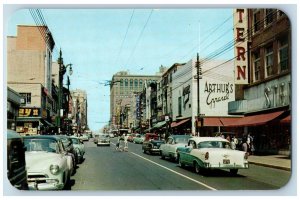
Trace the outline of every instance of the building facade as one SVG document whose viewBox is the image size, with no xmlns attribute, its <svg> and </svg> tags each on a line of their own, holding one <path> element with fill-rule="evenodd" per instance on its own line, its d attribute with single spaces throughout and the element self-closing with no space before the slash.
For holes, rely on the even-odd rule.
<svg viewBox="0 0 300 200">
<path fill-rule="evenodd" d="M 89 129 L 88 125 L 87 110 L 88 112 L 87 96 L 86 92 L 82 90 L 78 89 L 71 91 L 72 102 L 73 102 L 71 107 L 71 103 L 69 103 L 69 109 L 71 109 L 70 116 L 68 117 L 72 119 L 72 124 L 73 134 L 82 133 L 85 131 L 83 130 L 87 130 Z"/>
<path fill-rule="evenodd" d="M 136 75 L 130 74 L 124 70 L 113 75 L 110 86 L 110 117 L 111 125 L 115 128 L 120 128 L 122 122 L 123 116 L 122 112 L 125 106 L 130 108 L 130 103 L 135 96 L 143 90 L 145 82 L 147 83 L 152 82 L 156 82 L 160 79 L 160 75 Z M 130 129 L 130 123 L 133 127 L 133 124 L 138 124 L 138 122 L 129 121 L 126 126 Z M 137 115 L 137 113 L 130 111 L 131 115 Z M 130 119 L 135 119 L 135 117 L 130 117 Z"/>
<path fill-rule="evenodd" d="M 275 9 L 241 9 L 240 13 L 244 13 L 247 20 L 247 34 L 244 32 L 244 37 L 248 45 L 247 49 L 248 55 L 248 70 L 247 74 L 249 78 L 246 84 L 241 87 L 243 92 L 243 98 L 241 98 L 229 103 L 229 114 L 241 114 L 245 115 L 244 119 L 234 124 L 238 127 L 241 127 L 244 133 L 251 133 L 254 137 L 255 148 L 257 153 L 263 153 L 268 152 L 273 153 L 284 152 L 289 153 L 291 133 L 291 119 L 290 115 L 291 107 L 291 93 L 292 89 L 291 80 L 291 27 L 288 17 L 282 11 Z"/>
<path fill-rule="evenodd" d="M 52 52 L 55 44 L 50 32 L 46 26 L 27 26 L 19 25 L 17 28 L 17 36 L 11 36 L 7 37 L 7 85 L 22 96 L 17 120 L 16 131 L 25 134 L 37 134 L 47 130 L 44 128 L 53 126 L 52 117 L 56 115 L 55 107 L 53 106 L 54 102 L 51 95 L 52 87 L 51 73 L 52 69 Z M 46 33 L 45 37 L 41 36 L 40 29 Z"/>
</svg>

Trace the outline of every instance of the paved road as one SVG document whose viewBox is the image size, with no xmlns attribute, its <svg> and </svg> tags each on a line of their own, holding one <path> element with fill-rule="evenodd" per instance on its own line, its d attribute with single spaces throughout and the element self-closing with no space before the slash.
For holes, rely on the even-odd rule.
<svg viewBox="0 0 300 200">
<path fill-rule="evenodd" d="M 141 149 L 141 145 L 137 144 L 129 143 L 129 152 L 117 152 L 114 146 L 116 139 L 112 139 L 112 143 L 110 147 L 97 147 L 92 141 L 85 142 L 86 152 L 85 156 L 86 160 L 80 165 L 76 173 L 72 178 L 71 190 L 106 191 L 154 191 L 161 190 L 165 191 L 192 190 L 202 191 L 217 190 L 272 190 L 279 189 L 287 183 L 291 174 L 290 172 L 282 170 L 253 165 L 250 165 L 250 169 L 240 170 L 238 176 L 232 177 L 227 170 L 218 170 L 205 174 L 195 174 L 192 169 L 186 168 L 180 168 L 176 163 L 166 160 L 162 160 L 159 156 L 144 154 Z"/>
</svg>

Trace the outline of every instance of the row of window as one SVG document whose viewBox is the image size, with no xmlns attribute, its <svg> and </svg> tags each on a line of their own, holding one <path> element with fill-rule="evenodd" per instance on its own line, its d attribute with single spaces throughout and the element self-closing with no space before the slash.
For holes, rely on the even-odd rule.
<svg viewBox="0 0 300 200">
<path fill-rule="evenodd" d="M 253 13 L 253 24 L 252 22 L 253 32 L 255 33 L 259 31 L 262 27 L 266 27 L 273 23 L 275 20 L 280 18 L 285 15 L 282 11 L 275 9 L 255 9 Z M 262 20 L 261 18 L 261 12 L 264 12 Z"/>
<path fill-rule="evenodd" d="M 142 87 L 144 82 L 145 81 L 147 81 L 147 83 L 152 82 L 156 82 L 155 80 L 144 80 L 140 79 L 141 80 L 135 79 L 120 79 L 120 84 L 121 88 L 122 86 L 129 87 L 127 86 L 133 87 L 133 85 L 136 87 Z"/>
<path fill-rule="evenodd" d="M 275 55 L 274 52 L 273 43 L 270 44 L 265 46 L 263 54 L 264 54 L 264 62 L 265 78 L 272 76 L 285 71 L 288 70 L 289 53 L 288 42 L 288 37 L 285 37 L 281 38 L 277 41 L 278 45 L 278 49 Z M 261 80 L 261 63 L 262 65 L 261 58 L 261 53 L 260 49 L 259 49 L 252 53 L 253 57 L 253 65 L 254 79 L 253 77 L 254 82 Z M 276 55 L 277 57 L 278 62 L 277 64 L 278 68 L 275 68 L 274 59 Z"/>
</svg>

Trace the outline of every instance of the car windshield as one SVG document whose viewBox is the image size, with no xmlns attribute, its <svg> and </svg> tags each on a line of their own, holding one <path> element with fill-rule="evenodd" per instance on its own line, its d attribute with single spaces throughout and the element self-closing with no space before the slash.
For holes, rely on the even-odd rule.
<svg viewBox="0 0 300 200">
<path fill-rule="evenodd" d="M 99 138 L 102 139 L 107 139 L 108 137 L 108 135 L 100 135 Z"/>
<path fill-rule="evenodd" d="M 58 152 L 58 146 L 56 141 L 52 139 L 31 139 L 27 138 L 29 139 L 24 139 L 24 143 L 25 145 L 26 151 L 30 152 L 31 151 L 39 151 L 54 152 Z"/>
<path fill-rule="evenodd" d="M 189 137 L 179 137 L 175 138 L 175 144 L 182 143 L 183 144 L 187 144 L 189 139 Z"/>
<path fill-rule="evenodd" d="M 221 141 L 204 141 L 206 142 L 201 142 L 198 144 L 198 148 L 230 148 L 229 142 Z"/>
</svg>

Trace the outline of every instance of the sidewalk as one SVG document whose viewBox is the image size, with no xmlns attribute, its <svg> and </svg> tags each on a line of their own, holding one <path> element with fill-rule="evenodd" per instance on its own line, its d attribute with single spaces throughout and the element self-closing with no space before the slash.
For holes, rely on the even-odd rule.
<svg viewBox="0 0 300 200">
<path fill-rule="evenodd" d="M 288 171 L 291 171 L 291 160 L 288 156 L 282 155 L 270 155 L 264 156 L 250 155 L 248 159 L 249 163 L 268 167 L 280 169 Z"/>
</svg>

